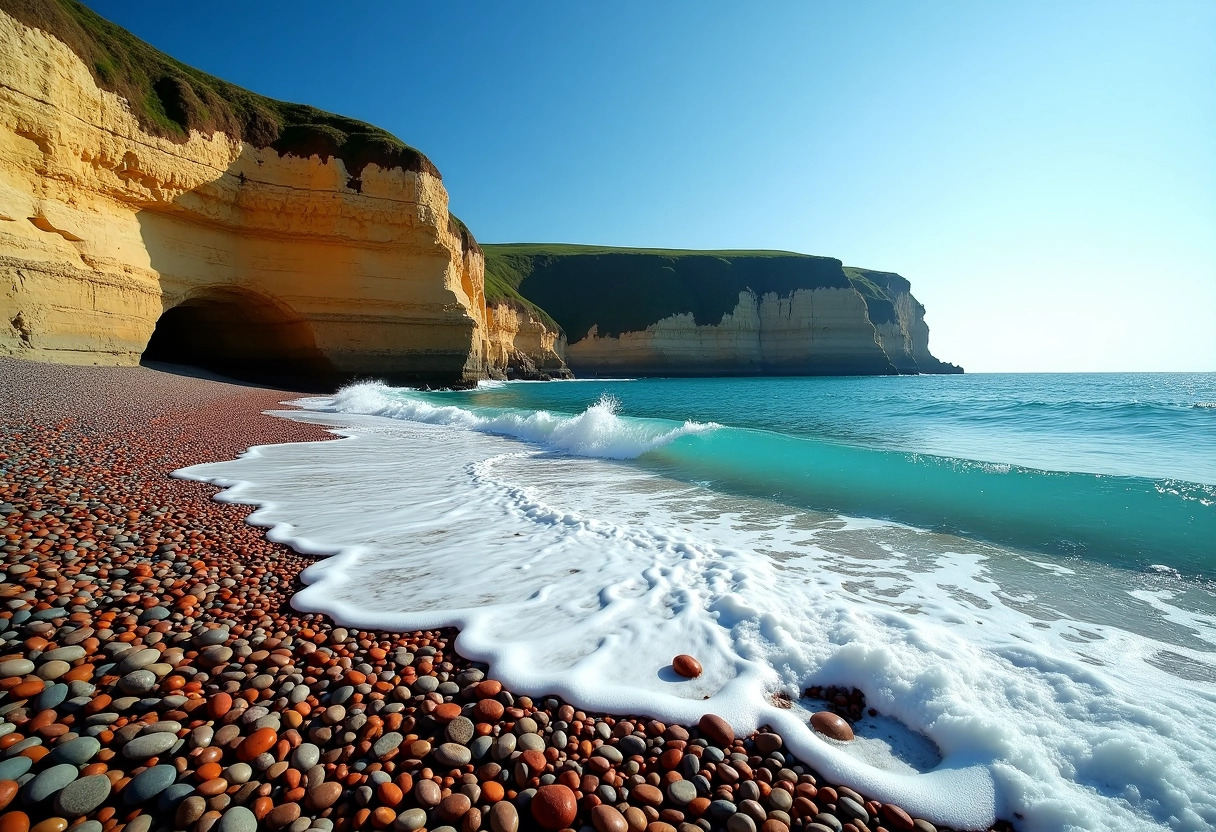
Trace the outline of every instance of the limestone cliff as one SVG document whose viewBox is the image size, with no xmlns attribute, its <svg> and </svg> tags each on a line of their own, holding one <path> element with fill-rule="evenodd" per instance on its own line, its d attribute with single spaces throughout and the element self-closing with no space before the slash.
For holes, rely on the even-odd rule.
<svg viewBox="0 0 1216 832">
<path fill-rule="evenodd" d="M 488 324 L 487 364 L 493 369 L 493 375 L 511 379 L 533 379 L 542 380 L 573 377 L 565 359 L 566 343 L 564 334 L 531 310 L 521 305 L 500 301 L 486 304 Z"/>
<path fill-rule="evenodd" d="M 929 353 L 923 307 L 912 297 L 908 281 L 896 274 L 844 268 L 839 260 L 786 252 L 645 250 L 562 245 L 516 244 L 485 246 L 487 285 L 506 285 L 553 316 L 571 340 L 565 352 L 569 366 L 577 375 L 727 375 L 882 374 L 962 371 L 938 360 Z"/>
<path fill-rule="evenodd" d="M 41 360 L 117 364 L 160 358 L 330 381 L 363 374 L 401 381 L 459 384 L 522 367 L 521 355 L 538 365 L 561 369 L 557 329 L 545 336 L 544 325 L 486 310 L 483 254 L 465 227 L 448 214 L 448 195 L 434 166 L 419 153 L 369 125 L 253 95 L 174 62 L 70 0 L 0 0 L 0 352 Z M 105 84 L 121 89 L 125 63 L 137 60 L 172 72 L 154 83 L 137 106 Z"/>
</svg>

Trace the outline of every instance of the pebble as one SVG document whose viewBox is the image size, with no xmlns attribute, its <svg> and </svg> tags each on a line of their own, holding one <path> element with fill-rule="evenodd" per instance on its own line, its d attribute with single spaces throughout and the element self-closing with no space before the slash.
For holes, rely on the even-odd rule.
<svg viewBox="0 0 1216 832">
<path fill-rule="evenodd" d="M 218 832 L 257 832 L 258 826 L 257 818 L 251 810 L 243 806 L 235 806 L 227 809 L 214 828 Z"/>
<path fill-rule="evenodd" d="M 442 744 L 433 750 L 432 755 L 437 763 L 448 768 L 456 768 L 468 764 L 471 760 L 472 755 L 467 747 L 451 742 Z"/>
<path fill-rule="evenodd" d="M 721 747 L 726 747 L 733 743 L 735 734 L 732 727 L 721 717 L 714 714 L 705 714 L 698 723 L 698 727 L 702 735 L 712 743 Z"/>
<path fill-rule="evenodd" d="M 69 763 L 76 766 L 84 766 L 97 755 L 101 748 L 101 744 L 95 737 L 82 736 L 57 745 L 51 752 L 51 759 L 59 763 Z"/>
<path fill-rule="evenodd" d="M 697 678 L 702 674 L 703 670 L 701 663 L 695 658 L 686 654 L 679 654 L 672 661 L 672 667 L 677 674 L 685 678 Z"/>
<path fill-rule="evenodd" d="M 112 782 L 103 774 L 95 774 L 78 779 L 65 786 L 56 797 L 56 810 L 69 817 L 75 817 L 89 814 L 106 801 L 112 791 Z"/>
<path fill-rule="evenodd" d="M 132 760 L 143 760 L 165 753 L 177 743 L 178 739 L 175 734 L 158 732 L 139 736 L 129 741 L 122 749 L 123 756 Z"/>
<path fill-rule="evenodd" d="M 813 714 L 810 719 L 810 724 L 813 729 L 826 736 L 839 741 L 851 741 L 854 737 L 854 733 L 847 721 L 833 712 L 821 711 Z"/>
<path fill-rule="evenodd" d="M 171 765 L 160 764 L 146 769 L 135 777 L 127 784 L 122 793 L 123 800 L 129 805 L 135 805 L 152 799 L 175 782 L 177 775 L 177 770 Z"/>
<path fill-rule="evenodd" d="M 76 779 L 79 771 L 75 766 L 68 764 L 59 764 L 43 770 L 23 787 L 22 792 L 25 799 L 31 803 L 38 803 L 51 797 Z"/>
<path fill-rule="evenodd" d="M 553 784 L 539 787 L 530 803 L 531 814 L 540 826 L 549 830 L 560 830 L 570 826 L 577 815 L 577 800 L 573 791 L 565 785 Z"/>
<path fill-rule="evenodd" d="M 21 677 L 33 673 L 35 667 L 34 663 L 28 660 L 27 659 L 11 659 L 0 663 L 0 677 Z"/>
</svg>

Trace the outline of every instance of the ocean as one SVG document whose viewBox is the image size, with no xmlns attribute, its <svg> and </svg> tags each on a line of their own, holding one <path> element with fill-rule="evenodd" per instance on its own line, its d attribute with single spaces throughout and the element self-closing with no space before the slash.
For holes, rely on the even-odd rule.
<svg viewBox="0 0 1216 832">
<path fill-rule="evenodd" d="M 519 693 L 559 695 L 579 707 L 689 722 L 714 711 L 745 732 L 767 724 L 782 733 L 794 754 L 830 777 L 942 824 L 977 828 L 1000 816 L 1024 830 L 1216 829 L 1216 406 L 1216 374 L 1043 374 L 841 378 L 656 379 L 486 383 L 468 392 L 423 392 L 365 382 L 276 414 L 330 425 L 342 441 L 259 447 L 236 460 L 186 468 L 179 475 L 226 486 L 219 499 L 259 505 L 249 521 L 268 527 L 270 537 L 319 556 L 292 604 L 360 628 L 462 628 L 456 648 Z M 817 684 L 860 688 L 877 714 L 858 721 L 851 744 L 822 739 L 805 724 L 821 705 L 803 693 Z M 694 654 L 706 669 L 700 679 L 684 681 L 669 668 L 677 653 Z"/>
</svg>

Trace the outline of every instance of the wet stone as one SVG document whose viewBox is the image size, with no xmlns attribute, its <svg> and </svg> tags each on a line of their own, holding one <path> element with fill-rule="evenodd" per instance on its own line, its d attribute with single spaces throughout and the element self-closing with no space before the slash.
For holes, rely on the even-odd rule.
<svg viewBox="0 0 1216 832">
<path fill-rule="evenodd" d="M 139 736 L 127 743 L 122 750 L 123 757 L 133 760 L 143 760 L 154 756 L 158 756 L 166 752 L 175 745 L 178 739 L 174 733 L 158 732 Z"/>
</svg>

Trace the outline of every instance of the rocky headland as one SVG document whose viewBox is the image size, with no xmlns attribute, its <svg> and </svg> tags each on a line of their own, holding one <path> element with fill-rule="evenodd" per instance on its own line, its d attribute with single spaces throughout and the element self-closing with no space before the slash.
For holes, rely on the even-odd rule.
<svg viewBox="0 0 1216 832">
<path fill-rule="evenodd" d="M 517 297 L 485 298 L 482 253 L 467 228 L 448 212 L 448 196 L 438 171 L 424 155 L 378 128 L 311 108 L 267 99 L 180 64 L 71 0 L 4 0 L 0 10 L 0 352 L 39 360 L 94 364 L 134 364 L 145 358 L 201 364 L 222 370 L 310 379 L 314 387 L 368 374 L 400 382 L 462 384 L 542 369 L 563 376 L 561 333 L 549 330 Z"/>
<path fill-rule="evenodd" d="M 923 307 L 911 294 L 909 282 L 898 274 L 846 267 L 838 259 L 775 251 L 703 251 L 613 248 L 568 245 L 516 244 L 485 246 L 487 285 L 508 285 L 550 313 L 567 335 L 566 361 L 577 375 L 723 376 L 728 375 L 857 375 L 961 372 L 961 368 L 940 361 L 930 354 Z"/>
</svg>

